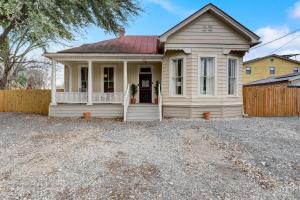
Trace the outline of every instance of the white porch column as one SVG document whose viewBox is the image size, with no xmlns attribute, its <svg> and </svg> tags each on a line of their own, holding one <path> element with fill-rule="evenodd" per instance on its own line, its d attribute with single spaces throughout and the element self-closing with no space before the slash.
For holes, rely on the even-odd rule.
<svg viewBox="0 0 300 200">
<path fill-rule="evenodd" d="M 72 69 L 71 65 L 67 66 L 69 67 L 69 92 L 72 92 Z"/>
<path fill-rule="evenodd" d="M 124 90 L 123 88 L 124 96 L 127 88 L 128 83 L 127 78 L 127 61 L 124 61 L 123 64 L 124 65 L 123 68 L 123 80 Z"/>
<path fill-rule="evenodd" d="M 93 86 L 92 88 L 93 83 L 92 80 L 93 82 L 92 77 L 92 62 L 90 59 L 88 62 L 88 101 L 87 105 L 92 105 L 93 103 L 92 104 L 92 100 Z"/>
<path fill-rule="evenodd" d="M 51 82 L 51 105 L 57 105 L 56 100 L 56 61 L 54 60 L 52 60 L 52 67 Z"/>
</svg>

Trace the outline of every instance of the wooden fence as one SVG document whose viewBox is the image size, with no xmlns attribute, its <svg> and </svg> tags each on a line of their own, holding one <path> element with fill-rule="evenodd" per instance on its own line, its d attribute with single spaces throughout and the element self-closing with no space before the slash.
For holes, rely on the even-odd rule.
<svg viewBox="0 0 300 200">
<path fill-rule="evenodd" d="M 48 113 L 48 109 L 51 99 L 51 91 L 49 90 L 0 90 L 0 112 L 14 112 L 33 113 L 47 115 Z"/>
<path fill-rule="evenodd" d="M 264 117 L 271 116 L 299 116 L 300 112 L 300 88 L 274 87 L 244 87 L 243 90 L 244 112 L 250 116 Z"/>
</svg>

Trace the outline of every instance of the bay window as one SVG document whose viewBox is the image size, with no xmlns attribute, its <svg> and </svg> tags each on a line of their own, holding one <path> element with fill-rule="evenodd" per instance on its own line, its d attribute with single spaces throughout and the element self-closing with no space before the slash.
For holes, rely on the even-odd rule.
<svg viewBox="0 0 300 200">
<path fill-rule="evenodd" d="M 215 85 L 214 86 L 215 78 L 215 58 L 213 57 L 201 57 L 200 60 L 200 71 L 200 94 L 203 95 L 214 95 L 214 91 Z"/>
<path fill-rule="evenodd" d="M 183 59 L 181 58 L 179 59 L 174 59 L 172 60 L 171 77 L 172 75 L 171 84 L 171 94 L 174 95 L 183 95 L 183 78 L 184 80 L 183 73 L 184 68 L 183 63 Z"/>
</svg>

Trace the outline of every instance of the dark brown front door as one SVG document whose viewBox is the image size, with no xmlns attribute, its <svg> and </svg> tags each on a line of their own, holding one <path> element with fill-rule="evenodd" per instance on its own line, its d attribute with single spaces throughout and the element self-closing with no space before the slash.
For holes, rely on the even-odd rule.
<svg viewBox="0 0 300 200">
<path fill-rule="evenodd" d="M 140 74 L 139 77 L 139 99 L 140 103 L 152 103 L 152 74 Z"/>
</svg>

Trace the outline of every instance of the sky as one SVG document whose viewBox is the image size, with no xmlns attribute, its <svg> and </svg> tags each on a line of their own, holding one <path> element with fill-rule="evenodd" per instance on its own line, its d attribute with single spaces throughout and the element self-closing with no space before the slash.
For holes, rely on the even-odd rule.
<svg viewBox="0 0 300 200">
<path fill-rule="evenodd" d="M 270 41 L 300 28 L 300 0 L 213 0 L 209 1 L 205 0 L 136 0 L 139 1 L 143 11 L 139 16 L 132 18 L 129 24 L 125 27 L 126 31 L 126 35 L 160 35 L 208 3 L 212 3 L 217 6 L 245 26 L 260 36 L 263 43 Z M 300 53 L 300 32 L 296 32 L 278 41 L 259 48 L 252 49 L 245 55 L 244 61 L 251 59 L 268 55 L 273 53 L 280 54 Z M 68 46 L 53 46 L 49 50 L 53 52 L 67 48 L 78 46 L 85 43 L 91 43 L 115 37 L 114 35 L 104 33 L 99 27 L 92 26 L 82 30 L 76 30 L 76 32 L 81 32 L 80 36 L 76 40 L 69 43 Z"/>
<path fill-rule="evenodd" d="M 140 4 L 144 11 L 139 16 L 132 18 L 126 29 L 126 35 L 159 35 L 161 34 L 208 3 L 213 3 L 235 19 L 260 36 L 262 43 L 272 40 L 300 28 L 300 0 L 214 0 L 210 1 L 204 0 L 139 0 Z M 246 55 L 244 60 L 248 60 L 254 58 L 274 53 L 281 54 L 297 53 L 300 52 L 300 32 L 290 35 L 290 36 L 260 48 L 256 48 L 252 50 Z M 49 49 L 52 51 L 57 51 L 65 48 L 78 46 L 84 43 L 91 43 L 115 37 L 110 34 L 105 34 L 101 28 L 92 26 L 80 31 L 81 35 L 74 41 L 68 44 L 68 47 L 64 46 L 56 46 Z"/>
</svg>

